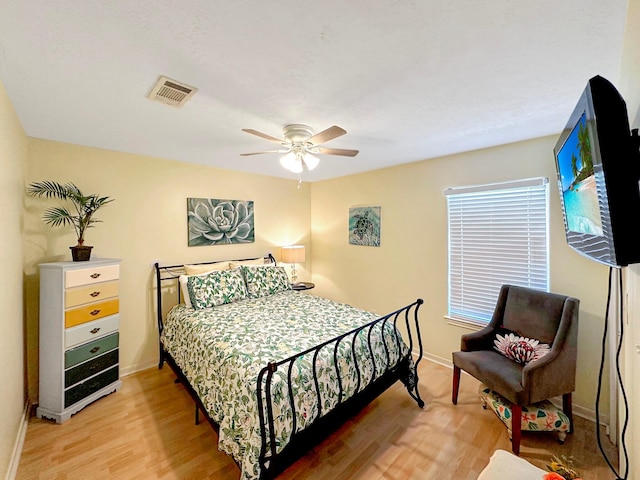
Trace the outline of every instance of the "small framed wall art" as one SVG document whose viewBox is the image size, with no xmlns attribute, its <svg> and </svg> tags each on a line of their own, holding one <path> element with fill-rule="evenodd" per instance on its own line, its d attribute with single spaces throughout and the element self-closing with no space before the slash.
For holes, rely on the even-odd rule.
<svg viewBox="0 0 640 480">
<path fill-rule="evenodd" d="M 381 206 L 363 206 L 361 207 L 351 207 L 349 210 L 349 243 L 353 245 L 370 246 L 380 247 L 381 217 Z"/>
<path fill-rule="evenodd" d="M 255 242 L 254 221 L 254 201 L 229 200 L 194 198 L 187 198 L 188 246 L 217 245 L 251 243 Z"/>
</svg>

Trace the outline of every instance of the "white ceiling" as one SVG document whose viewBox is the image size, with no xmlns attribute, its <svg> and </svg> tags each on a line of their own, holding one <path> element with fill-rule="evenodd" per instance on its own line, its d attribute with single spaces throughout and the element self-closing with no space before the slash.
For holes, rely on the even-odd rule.
<svg viewBox="0 0 640 480">
<path fill-rule="evenodd" d="M 361 150 L 355 158 L 322 155 L 319 168 L 302 176 L 304 181 L 316 181 L 560 132 L 588 79 L 598 73 L 616 84 L 618 80 L 627 0 L 371 0 L 360 2 L 340 0 L 181 0 L 0 0 L 0 77 L 28 136 L 282 177 L 298 178 L 278 165 L 278 154 L 243 157 L 239 154 L 274 149 L 274 144 L 240 130 L 248 127 L 280 138 L 283 125 L 302 122 L 319 131 L 336 124 L 349 132 L 325 146 Z M 180 110 L 145 98 L 160 74 L 200 89 Z"/>
</svg>

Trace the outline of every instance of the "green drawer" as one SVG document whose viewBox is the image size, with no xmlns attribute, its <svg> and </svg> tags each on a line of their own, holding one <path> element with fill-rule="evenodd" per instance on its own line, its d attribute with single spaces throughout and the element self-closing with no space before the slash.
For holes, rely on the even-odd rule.
<svg viewBox="0 0 640 480">
<path fill-rule="evenodd" d="M 119 335 L 116 331 L 116 333 L 100 338 L 88 343 L 66 351 L 65 354 L 65 369 L 114 349 L 118 347 Z"/>
<path fill-rule="evenodd" d="M 91 360 L 75 366 L 72 368 L 65 371 L 65 389 L 85 379 L 114 365 L 118 364 L 119 356 L 119 352 L 117 348 Z"/>
</svg>

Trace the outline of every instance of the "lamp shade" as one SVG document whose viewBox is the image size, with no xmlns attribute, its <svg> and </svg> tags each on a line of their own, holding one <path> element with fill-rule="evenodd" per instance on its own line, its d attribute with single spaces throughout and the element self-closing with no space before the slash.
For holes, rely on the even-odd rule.
<svg viewBox="0 0 640 480">
<path fill-rule="evenodd" d="M 304 162 L 306 165 L 309 171 L 313 170 L 317 167 L 319 163 L 319 159 L 311 154 L 307 153 L 304 157 Z"/>
<path fill-rule="evenodd" d="M 286 169 L 294 173 L 301 173 L 303 170 L 302 162 L 300 160 L 294 152 L 290 152 L 283 156 L 280 160 L 280 164 Z"/>
<path fill-rule="evenodd" d="M 281 261 L 284 263 L 294 264 L 297 263 L 301 263 L 305 261 L 305 247 L 302 245 L 293 245 L 281 247 Z"/>
</svg>

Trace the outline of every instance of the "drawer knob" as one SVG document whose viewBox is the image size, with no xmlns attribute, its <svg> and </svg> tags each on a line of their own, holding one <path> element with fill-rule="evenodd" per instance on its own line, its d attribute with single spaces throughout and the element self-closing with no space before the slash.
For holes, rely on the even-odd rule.
<svg viewBox="0 0 640 480">
<path fill-rule="evenodd" d="M 94 316 L 98 314 L 101 310 L 99 309 L 95 309 L 90 312 L 89 313 Z"/>
<path fill-rule="evenodd" d="M 99 351 L 100 347 L 98 346 L 95 347 L 90 350 L 90 353 L 94 354 L 95 353 Z"/>
<path fill-rule="evenodd" d="M 90 294 L 91 297 L 95 297 L 99 296 L 101 292 L 97 291 L 95 291 L 91 293 Z"/>
<path fill-rule="evenodd" d="M 99 327 L 95 327 L 97 328 L 93 328 L 90 332 L 90 333 L 95 334 L 99 332 L 101 328 Z"/>
<path fill-rule="evenodd" d="M 89 276 L 94 279 L 98 278 L 101 274 L 99 273 L 94 273 L 91 275 Z"/>
</svg>

